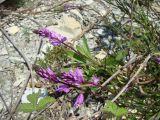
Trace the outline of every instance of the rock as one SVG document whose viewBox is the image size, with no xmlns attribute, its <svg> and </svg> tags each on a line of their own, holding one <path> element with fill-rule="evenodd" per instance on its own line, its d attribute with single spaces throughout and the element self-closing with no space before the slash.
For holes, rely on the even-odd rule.
<svg viewBox="0 0 160 120">
<path fill-rule="evenodd" d="M 16 80 L 13 85 L 14 87 L 18 87 L 24 80 L 22 79 L 18 79 L 20 80 Z"/>
<path fill-rule="evenodd" d="M 83 0 L 83 2 L 84 2 L 88 5 L 92 4 L 94 1 L 92 0 Z"/>
<path fill-rule="evenodd" d="M 0 52 L 0 55 L 7 55 L 8 53 L 6 49 L 4 48 L 2 48 Z"/>
<path fill-rule="evenodd" d="M 93 39 L 95 37 L 91 34 L 89 33 L 85 35 L 87 36 L 86 37 L 90 39 Z"/>
<path fill-rule="evenodd" d="M 2 102 L 0 100 L 0 113 L 2 111 L 3 107 L 4 107 Z"/>
<path fill-rule="evenodd" d="M 10 61 L 13 63 L 24 63 L 24 59 L 20 57 L 11 57 L 13 56 L 9 57 Z"/>
<path fill-rule="evenodd" d="M 8 33 L 12 35 L 16 34 L 20 29 L 18 28 L 20 27 L 14 26 L 7 28 Z"/>
<path fill-rule="evenodd" d="M 49 48 L 49 49 L 53 47 L 53 45 L 51 43 L 47 42 L 42 46 L 41 50 L 43 53 L 47 53 L 47 49 Z"/>
<path fill-rule="evenodd" d="M 66 37 L 67 37 L 68 40 L 72 39 L 80 34 L 82 31 L 80 23 L 77 21 L 76 20 L 76 19 L 65 14 L 64 13 L 61 19 L 57 21 L 58 23 L 58 25 L 50 26 L 48 26 L 48 30 L 49 29 L 58 33 Z M 69 40 L 68 42 L 70 42 Z"/>
<path fill-rule="evenodd" d="M 83 18 L 79 11 L 80 10 L 75 9 L 71 9 L 73 10 L 70 10 L 70 12 L 76 15 L 82 20 L 83 20 Z"/>
<path fill-rule="evenodd" d="M 0 30 L 0 38 L 2 36 L 2 32 Z"/>
<path fill-rule="evenodd" d="M 17 67 L 14 72 L 15 72 L 15 79 L 16 81 L 14 83 L 14 87 L 16 87 L 20 85 L 21 85 L 22 82 L 25 81 L 30 73 L 30 71 L 28 71 L 27 67 L 23 66 L 23 62 L 22 64 L 17 65 Z"/>
<path fill-rule="evenodd" d="M 104 36 L 106 34 L 104 29 L 98 29 L 97 32 L 99 35 Z"/>
<path fill-rule="evenodd" d="M 4 2 L 6 0 L 0 0 L 0 4 Z"/>
<path fill-rule="evenodd" d="M 10 66 L 10 64 L 9 57 L 5 55 L 3 56 L 1 56 L 0 59 L 0 64 L 1 62 L 0 67 L 5 68 L 9 68 Z"/>
<path fill-rule="evenodd" d="M 34 9 L 33 12 L 39 12 L 44 11 L 48 8 L 44 6 L 42 6 L 42 7 Z"/>
<path fill-rule="evenodd" d="M 98 59 L 102 60 L 103 59 L 107 56 L 107 53 L 103 50 L 101 50 L 95 57 Z"/>
<path fill-rule="evenodd" d="M 153 9 L 158 13 L 160 13 L 160 8 L 156 6 L 153 6 Z"/>
<path fill-rule="evenodd" d="M 54 25 L 58 25 L 57 21 L 54 19 L 50 19 L 46 21 L 46 25 L 49 26 Z"/>
<path fill-rule="evenodd" d="M 104 16 L 108 13 L 107 12 L 105 9 L 101 9 L 103 10 L 100 10 L 100 14 L 103 16 Z"/>
<path fill-rule="evenodd" d="M 134 114 L 137 113 L 137 110 L 135 109 L 129 111 Z"/>
</svg>

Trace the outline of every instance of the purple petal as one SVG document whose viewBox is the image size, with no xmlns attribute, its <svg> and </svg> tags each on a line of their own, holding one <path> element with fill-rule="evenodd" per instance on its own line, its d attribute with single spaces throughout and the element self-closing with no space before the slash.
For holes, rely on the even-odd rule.
<svg viewBox="0 0 160 120">
<path fill-rule="evenodd" d="M 42 28 L 33 32 L 37 34 L 40 36 L 48 38 L 52 45 L 56 46 L 62 44 L 67 38 L 53 31 L 51 31 L 46 28 Z"/>
<path fill-rule="evenodd" d="M 68 83 L 73 85 L 80 86 L 80 84 L 84 83 L 84 81 L 83 74 L 81 69 L 76 68 L 76 69 L 74 72 L 71 68 L 69 71 L 70 72 L 64 72 L 61 77 L 62 77 L 64 81 Z"/>
<path fill-rule="evenodd" d="M 59 89 L 55 89 L 57 90 L 55 91 L 62 92 L 68 93 L 70 91 L 69 86 L 66 85 L 62 85 L 57 88 Z"/>
<path fill-rule="evenodd" d="M 56 74 L 51 70 L 51 68 L 44 69 L 42 68 L 37 71 L 36 72 L 39 76 L 43 78 L 51 81 L 58 82 Z"/>
<path fill-rule="evenodd" d="M 77 78 L 77 80 L 79 83 L 83 83 L 84 81 L 82 70 L 78 68 L 77 67 L 74 73 Z"/>
<path fill-rule="evenodd" d="M 46 71 L 47 71 L 49 75 L 55 75 L 51 68 L 47 68 Z"/>
<path fill-rule="evenodd" d="M 46 28 L 42 28 L 38 30 L 35 30 L 34 33 L 38 34 L 40 36 L 45 37 L 49 37 L 50 35 L 50 31 Z"/>
<path fill-rule="evenodd" d="M 52 32 L 49 38 L 50 41 L 52 45 L 56 46 L 59 45 L 64 42 L 67 38 L 62 36 L 59 34 L 55 32 Z"/>
<path fill-rule="evenodd" d="M 74 102 L 74 107 L 78 107 L 82 105 L 84 102 L 84 96 L 81 92 L 76 99 L 75 104 Z"/>
<path fill-rule="evenodd" d="M 92 78 L 92 84 L 94 85 L 98 85 L 98 84 L 100 80 L 97 76 L 94 75 Z"/>
</svg>

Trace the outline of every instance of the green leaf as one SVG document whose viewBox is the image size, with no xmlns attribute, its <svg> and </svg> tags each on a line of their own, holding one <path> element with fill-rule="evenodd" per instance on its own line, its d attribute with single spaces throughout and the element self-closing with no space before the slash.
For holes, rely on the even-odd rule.
<svg viewBox="0 0 160 120">
<path fill-rule="evenodd" d="M 122 51 L 118 51 L 116 58 L 117 61 L 119 61 L 123 59 L 127 54 L 127 51 L 125 50 L 120 50 Z"/>
<path fill-rule="evenodd" d="M 84 37 L 83 36 L 83 41 L 81 45 L 77 45 L 76 48 L 80 53 L 88 58 L 91 58 L 92 57 L 91 54 L 87 41 L 88 40 Z"/>
<path fill-rule="evenodd" d="M 43 109 L 50 103 L 54 102 L 56 100 L 54 98 L 47 96 L 43 98 L 40 99 L 40 101 L 39 98 L 40 98 L 41 92 L 39 91 L 38 93 L 34 93 L 27 96 L 27 100 L 28 99 L 30 103 L 23 103 L 19 105 L 19 110 L 25 112 L 29 112 L 38 111 Z M 39 101 L 38 103 L 38 99 Z"/>
<path fill-rule="evenodd" d="M 86 37 L 84 35 L 83 40 L 83 45 L 84 49 L 86 52 L 86 54 L 87 52 L 89 56 L 91 56 L 90 49 L 88 45 Z"/>
<path fill-rule="evenodd" d="M 88 54 L 86 54 L 84 49 L 83 46 L 77 45 L 76 48 L 82 55 L 86 56 Z"/>
<path fill-rule="evenodd" d="M 37 93 L 29 94 L 27 97 L 28 101 L 34 105 L 36 105 L 38 101 L 39 96 L 41 95 L 40 91 Z"/>
<path fill-rule="evenodd" d="M 117 104 L 111 101 L 106 101 L 106 105 L 104 107 L 102 111 L 105 112 L 109 112 L 116 116 L 116 117 L 120 117 L 126 114 L 127 114 L 127 110 L 124 108 L 119 107 L 116 105 Z"/>
<path fill-rule="evenodd" d="M 85 47 L 89 52 L 90 50 L 90 49 L 87 42 L 87 39 L 84 35 L 83 37 L 83 46 L 85 46 Z"/>
<path fill-rule="evenodd" d="M 124 108 L 119 108 L 113 113 L 118 117 L 120 117 L 127 114 L 127 110 Z"/>
<path fill-rule="evenodd" d="M 104 110 L 102 111 L 107 112 L 115 113 L 113 112 L 116 111 L 118 108 L 116 104 L 114 102 L 110 101 L 106 101 L 106 105 L 104 106 Z"/>
<path fill-rule="evenodd" d="M 99 89 L 96 87 L 91 87 L 92 92 L 93 91 L 97 91 Z"/>
<path fill-rule="evenodd" d="M 108 66 L 112 66 L 117 64 L 117 62 L 115 58 L 116 57 L 110 56 L 107 58 L 106 57 L 105 64 Z"/>
<path fill-rule="evenodd" d="M 35 111 L 35 108 L 33 104 L 29 103 L 23 103 L 19 105 L 18 110 L 20 111 L 27 112 L 31 112 Z"/>
<path fill-rule="evenodd" d="M 71 69 L 67 67 L 68 68 L 63 68 L 62 70 L 63 72 L 67 72 Z"/>
<path fill-rule="evenodd" d="M 151 120 L 159 120 L 160 118 L 160 110 L 159 112 L 155 114 L 155 115 L 148 119 Z"/>
<path fill-rule="evenodd" d="M 68 51 L 66 52 L 69 57 L 79 62 L 85 63 L 86 61 L 82 56 L 78 55 L 72 51 Z"/>
<path fill-rule="evenodd" d="M 55 99 L 52 97 L 47 96 L 42 99 L 40 99 L 39 103 L 38 101 L 37 110 L 39 110 L 44 109 L 47 105 L 53 102 L 55 102 Z"/>
</svg>

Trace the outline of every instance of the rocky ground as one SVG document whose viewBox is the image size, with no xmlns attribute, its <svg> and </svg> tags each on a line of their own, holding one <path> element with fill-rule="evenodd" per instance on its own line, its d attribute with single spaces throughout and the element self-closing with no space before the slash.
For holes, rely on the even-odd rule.
<svg viewBox="0 0 160 120">
<path fill-rule="evenodd" d="M 97 43 L 105 44 L 109 47 L 112 47 L 112 43 L 111 40 L 116 40 L 120 39 L 119 36 L 115 36 L 111 31 L 103 26 L 104 23 L 100 20 L 107 16 L 112 22 L 116 22 L 111 18 L 112 12 L 121 16 L 121 12 L 112 6 L 106 3 L 105 0 L 77 0 L 73 1 L 69 0 L 61 1 L 63 0 L 56 0 L 40 1 L 37 2 L 32 5 L 33 2 L 30 3 L 32 7 L 28 8 L 19 7 L 15 10 L 11 10 L 1 6 L 0 27 L 4 30 L 0 32 L 0 93 L 9 108 L 10 112 L 12 113 L 16 120 L 29 119 L 28 114 L 23 114 L 19 112 L 14 112 L 17 110 L 14 109 L 21 98 L 26 87 L 25 94 L 28 94 L 30 90 L 30 85 L 25 83 L 31 83 L 31 79 L 30 75 L 32 74 L 33 80 L 35 84 L 37 81 L 37 77 L 35 73 L 31 70 L 32 66 L 37 58 L 44 58 L 43 53 L 45 53 L 47 47 L 52 47 L 50 44 L 43 40 L 33 33 L 33 30 L 37 29 L 41 27 L 48 27 L 48 28 L 66 36 L 68 39 L 69 44 L 77 44 L 77 41 L 79 41 L 81 36 L 85 34 L 88 39 L 88 43 L 92 49 L 100 51 Z M 68 120 L 69 119 L 93 119 L 93 114 L 99 110 L 100 104 L 94 104 L 94 102 L 88 107 L 83 107 L 77 112 L 71 109 L 69 110 L 61 107 L 64 105 L 60 105 L 52 106 L 44 114 L 40 115 L 46 118 L 44 119 L 59 119 L 63 120 L 66 116 Z M 0 119 L 5 120 L 10 118 L 7 113 L 5 104 L 0 100 L 0 113 L 1 111 Z M 22 102 L 27 98 L 23 97 Z M 32 114 L 31 118 L 34 116 Z"/>
<path fill-rule="evenodd" d="M 46 3 L 41 2 L 36 6 L 32 6 L 31 10 L 26 11 L 21 7 L 13 11 L 5 9 L 2 9 L 1 22 L 1 26 L 6 34 L 6 35 L 5 36 L 3 32 L 0 32 L 0 63 L 1 61 L 0 68 L 0 80 L 1 94 L 3 98 L 6 102 L 8 107 L 13 109 L 16 105 L 22 94 L 23 89 L 26 87 L 25 94 L 28 94 L 31 88 L 30 88 L 29 84 L 26 84 L 26 81 L 30 80 L 31 69 L 27 67 L 26 63 L 27 61 L 31 67 L 37 58 L 44 57 L 42 53 L 46 52 L 46 48 L 52 46 L 48 43 L 44 42 L 42 43 L 41 39 L 37 35 L 33 34 L 33 30 L 37 29 L 44 26 L 61 34 L 62 34 L 68 38 L 68 42 L 72 43 L 79 40 L 82 35 L 85 34 L 89 40 L 90 48 L 97 48 L 96 40 L 96 36 L 104 35 L 103 28 L 97 26 L 100 22 L 99 18 L 103 19 L 103 16 L 105 16 L 111 12 L 111 7 L 103 1 L 84 0 L 68 1 L 70 0 L 64 1 L 60 1 L 52 0 Z M 93 104 L 95 106 L 89 107 L 85 107 L 81 110 L 76 113 L 80 118 L 86 116 L 91 117 L 93 112 L 98 111 L 98 106 Z M 3 102 L 1 100 L 0 103 L 1 119 L 5 119 L 10 117 L 6 115 L 6 109 Z M 17 120 L 23 119 L 27 117 L 26 114 L 18 113 L 13 114 L 15 115 Z M 32 74 L 35 84 L 37 79 L 33 70 Z M 57 112 L 57 119 L 59 119 L 61 113 Z M 26 98 L 22 96 L 22 102 L 24 102 Z M 69 110 L 63 110 L 63 114 L 67 112 Z M 60 7 L 56 10 L 55 10 L 58 5 Z M 74 110 L 70 110 L 71 114 Z M 96 29 L 92 30 L 93 26 Z M 19 49 L 20 53 L 16 50 Z M 64 115 L 60 118 L 63 119 Z M 14 112 L 13 110 L 9 112 Z M 55 118 L 56 120 L 56 116 L 54 114 Z"/>
</svg>

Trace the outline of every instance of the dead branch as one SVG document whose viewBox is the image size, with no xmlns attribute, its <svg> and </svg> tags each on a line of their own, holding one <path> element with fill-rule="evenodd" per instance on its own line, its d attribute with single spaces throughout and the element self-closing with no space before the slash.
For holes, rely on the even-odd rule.
<svg viewBox="0 0 160 120">
<path fill-rule="evenodd" d="M 145 67 L 146 67 L 147 64 L 149 59 L 151 58 L 151 57 L 150 53 L 145 59 L 143 63 L 142 63 L 137 71 L 133 76 L 128 82 L 121 90 L 112 100 L 113 102 L 117 100 L 122 93 L 127 89 L 131 82 L 132 83 L 133 82 L 143 69 Z"/>
<path fill-rule="evenodd" d="M 137 59 L 136 55 L 134 55 L 124 66 L 120 68 L 110 77 L 100 86 L 103 87 L 107 84 L 120 73 L 123 69 L 127 67 L 136 61 Z"/>
</svg>

